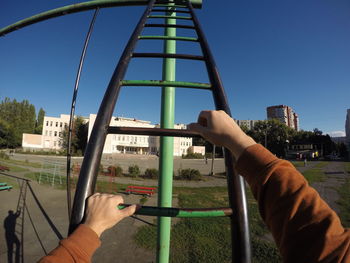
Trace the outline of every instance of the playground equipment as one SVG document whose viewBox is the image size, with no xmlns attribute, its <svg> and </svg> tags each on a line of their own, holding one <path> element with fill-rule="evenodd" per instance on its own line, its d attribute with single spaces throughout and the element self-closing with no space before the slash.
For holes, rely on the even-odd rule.
<svg viewBox="0 0 350 263">
<path fill-rule="evenodd" d="M 251 262 L 251 254 L 248 217 L 245 193 L 244 180 L 234 172 L 234 159 L 230 151 L 224 150 L 225 163 L 229 195 L 230 208 L 183 209 L 171 208 L 173 164 L 173 136 L 195 137 L 200 135 L 189 131 L 173 129 L 174 125 L 174 102 L 175 88 L 191 88 L 208 90 L 212 92 L 215 104 L 217 110 L 223 110 L 230 115 L 230 110 L 219 74 L 202 29 L 194 11 L 194 7 L 201 8 L 201 0 L 170 0 L 166 1 L 146 0 L 142 1 L 130 0 L 96 0 L 55 9 L 18 22 L 0 30 L 0 35 L 4 35 L 17 29 L 46 19 L 70 13 L 106 7 L 129 5 L 146 5 L 146 9 L 139 21 L 128 42 L 112 76 L 99 110 L 89 141 L 82 164 L 70 219 L 70 234 L 83 220 L 86 198 L 94 192 L 100 160 L 107 134 L 125 134 L 161 136 L 160 159 L 160 176 L 158 190 L 158 207 L 142 207 L 136 214 L 158 216 L 158 237 L 157 262 L 169 262 L 169 252 L 171 217 L 202 217 L 229 216 L 231 220 L 232 262 Z M 109 125 L 121 87 L 129 86 L 153 86 L 162 88 L 161 128 L 110 127 Z M 163 75 L 162 80 L 125 80 L 124 77 L 130 60 L 136 58 L 163 58 Z M 210 83 L 201 83 L 176 81 L 175 74 L 175 67 L 176 59 L 199 60 L 205 63 Z M 134 53 L 135 44 L 140 40 L 159 40 L 164 41 L 164 53 Z M 176 41 L 184 41 L 199 43 L 203 56 L 176 53 Z M 92 20 L 83 50 L 77 75 L 72 104 L 71 118 L 74 114 L 75 102 L 80 74 L 83 61 L 97 11 L 96 11 Z M 141 35 L 144 27 L 153 27 L 164 28 L 164 35 Z M 176 28 L 193 30 L 197 33 L 197 37 L 185 37 L 176 35 Z M 192 21 L 193 25 L 176 24 L 178 20 Z M 164 24 L 148 23 L 154 19 L 164 19 Z M 67 170 L 67 180 L 69 185 L 70 164 Z M 161 12 L 165 15 L 153 15 L 152 12 Z M 70 208 L 70 197 L 68 189 L 67 196 Z M 67 163 L 70 162 L 68 149 Z M 122 208 L 128 205 L 122 205 L 118 208 Z M 177 17 L 177 13 L 184 14 Z"/>
<path fill-rule="evenodd" d="M 62 184 L 62 178 L 65 174 L 65 168 L 63 163 L 50 160 L 46 159 L 43 160 L 38 180 L 39 185 L 40 184 L 44 181 L 50 184 L 53 186 L 56 184 Z"/>
</svg>

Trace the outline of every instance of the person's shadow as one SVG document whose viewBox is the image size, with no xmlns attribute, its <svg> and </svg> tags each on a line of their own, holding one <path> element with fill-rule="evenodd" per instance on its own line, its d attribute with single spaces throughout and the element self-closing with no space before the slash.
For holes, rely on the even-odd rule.
<svg viewBox="0 0 350 263">
<path fill-rule="evenodd" d="M 19 263 L 20 261 L 20 248 L 21 244 L 19 239 L 17 237 L 15 232 L 16 228 L 16 221 L 17 219 L 20 215 L 20 210 L 15 213 L 11 210 L 8 211 L 8 215 L 5 219 L 4 222 L 5 234 L 7 245 L 8 251 L 7 249 L 8 263 L 12 263 L 13 261 L 13 253 L 14 245 L 16 246 L 15 259 L 15 263 Z"/>
</svg>

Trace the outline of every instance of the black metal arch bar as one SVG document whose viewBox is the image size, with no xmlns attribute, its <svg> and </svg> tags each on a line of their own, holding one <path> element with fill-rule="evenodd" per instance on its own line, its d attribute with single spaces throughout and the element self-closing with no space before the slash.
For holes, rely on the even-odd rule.
<svg viewBox="0 0 350 263">
<path fill-rule="evenodd" d="M 150 0 L 147 7 L 139 21 L 126 46 L 114 71 L 100 106 L 91 134 L 85 153 L 77 185 L 77 189 L 75 194 L 69 229 L 69 233 L 72 233 L 81 222 L 84 216 L 86 198 L 94 192 L 96 181 L 96 177 L 109 125 L 121 87 L 121 82 L 126 72 L 130 60 L 139 36 L 144 27 L 148 16 L 151 11 L 154 4 L 155 0 Z"/>
<path fill-rule="evenodd" d="M 98 8 L 104 8 L 122 6 L 130 6 L 147 5 L 149 2 L 149 0 L 95 0 L 93 1 L 83 2 L 54 9 L 41 13 L 19 21 L 15 23 L 0 29 L 0 36 L 3 36 L 9 33 L 32 24 L 52 18 L 74 13 L 90 10 Z M 201 8 L 202 4 L 202 0 L 191 0 L 192 4 L 197 8 Z"/>
<path fill-rule="evenodd" d="M 228 186 L 230 207 L 236 212 L 231 217 L 232 254 L 232 262 L 241 262 L 247 263 L 251 262 L 251 251 L 250 238 L 248 214 L 247 204 L 246 200 L 244 179 L 235 172 L 234 167 L 234 158 L 230 151 L 226 149 L 224 149 L 226 172 Z M 218 110 L 223 110 L 231 116 L 231 112 L 228 104 L 226 95 L 212 54 L 202 29 L 190 1 L 188 1 L 188 6 L 190 10 L 194 25 L 197 29 L 198 39 L 205 57 L 206 57 L 206 64 L 210 82 L 212 85 L 212 90 L 217 111 Z"/>
<path fill-rule="evenodd" d="M 94 13 L 87 33 L 84 45 L 82 51 L 78 68 L 74 87 L 73 92 L 71 108 L 70 115 L 68 132 L 68 136 L 67 163 L 66 167 L 67 171 L 67 175 L 66 179 L 67 189 L 67 199 L 68 217 L 70 220 L 71 210 L 71 193 L 70 186 L 71 182 L 70 178 L 71 162 L 71 146 L 73 126 L 74 120 L 75 108 L 78 91 L 81 73 L 87 49 L 93 29 L 96 18 L 98 14 L 99 8 L 97 8 Z"/>
</svg>

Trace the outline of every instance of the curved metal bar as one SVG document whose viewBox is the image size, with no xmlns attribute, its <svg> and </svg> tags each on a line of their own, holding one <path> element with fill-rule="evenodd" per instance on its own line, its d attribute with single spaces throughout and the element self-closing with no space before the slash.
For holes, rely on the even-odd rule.
<svg viewBox="0 0 350 263">
<path fill-rule="evenodd" d="M 0 36 L 3 36 L 9 33 L 32 24 L 52 18 L 62 16 L 68 14 L 100 8 L 104 8 L 122 6 L 128 6 L 147 5 L 150 0 L 94 0 L 96 1 L 91 1 L 79 3 L 58 8 L 47 11 L 30 17 L 19 21 L 15 23 L 0 29 Z M 197 8 L 201 8 L 202 4 L 202 0 L 191 0 L 192 4 Z"/>
<path fill-rule="evenodd" d="M 173 208 L 165 207 L 143 206 L 139 206 L 134 214 L 141 215 L 153 216 L 172 217 L 182 218 L 205 217 L 220 217 L 231 216 L 233 212 L 231 208 L 224 207 L 214 208 Z M 120 204 L 117 209 L 122 209 L 126 207 L 130 206 L 130 204 Z"/>
<path fill-rule="evenodd" d="M 234 167 L 235 159 L 229 150 L 224 149 L 224 153 L 227 179 L 228 185 L 230 207 L 236 212 L 231 218 L 232 253 L 232 262 L 241 262 L 247 263 L 251 262 L 251 253 L 250 236 L 247 203 L 245 193 L 245 186 L 244 179 L 235 172 Z M 231 112 L 228 104 L 226 95 L 212 54 L 202 29 L 190 1 L 188 1 L 188 6 L 190 10 L 194 25 L 197 30 L 198 39 L 205 57 L 206 57 L 206 65 L 210 82 L 213 88 L 212 88 L 215 104 L 217 110 L 223 110 L 231 116 Z"/>
<path fill-rule="evenodd" d="M 130 60 L 138 39 L 138 37 L 143 29 L 147 19 L 147 17 L 151 11 L 155 0 L 150 0 L 147 7 L 139 21 L 128 42 L 121 56 L 117 66 L 114 71 L 102 101 L 92 130 L 87 147 L 85 151 L 84 158 L 81 168 L 74 200 L 70 224 L 69 229 L 69 233 L 72 233 L 76 227 L 80 224 L 84 216 L 86 198 L 94 192 L 97 174 L 108 129 L 114 109 L 121 87 L 121 82 L 126 72 L 128 64 Z"/>
<path fill-rule="evenodd" d="M 89 29 L 87 34 L 81 56 L 74 87 L 71 107 L 69 125 L 68 140 L 67 145 L 68 143 L 67 156 L 67 176 L 66 180 L 67 186 L 67 197 L 68 217 L 70 221 L 71 209 L 71 192 L 70 188 L 71 182 L 70 178 L 71 156 L 71 144 L 73 127 L 75 110 L 76 101 L 80 79 L 82 69 L 86 54 L 86 52 L 89 42 L 93 29 L 95 21 L 99 11 L 99 8 L 97 8 L 94 13 L 90 23 Z"/>
</svg>

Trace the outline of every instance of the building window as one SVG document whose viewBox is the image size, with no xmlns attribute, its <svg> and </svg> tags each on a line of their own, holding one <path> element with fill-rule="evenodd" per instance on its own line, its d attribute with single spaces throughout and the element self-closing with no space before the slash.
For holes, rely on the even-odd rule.
<svg viewBox="0 0 350 263">
<path fill-rule="evenodd" d="M 46 126 L 49 126 L 49 121 L 46 121 Z"/>
<path fill-rule="evenodd" d="M 56 122 L 56 127 L 58 127 L 58 122 Z"/>
<path fill-rule="evenodd" d="M 49 136 L 52 136 L 52 131 L 49 131 Z"/>
<path fill-rule="evenodd" d="M 53 123 L 54 122 L 50 121 L 50 125 L 52 128 Z"/>
<path fill-rule="evenodd" d="M 121 136 L 118 136 L 118 141 L 122 140 L 121 139 Z"/>
<path fill-rule="evenodd" d="M 122 141 L 125 141 L 125 136 L 123 136 L 122 139 Z"/>
<path fill-rule="evenodd" d="M 61 137 L 62 133 L 63 132 L 59 132 L 59 137 Z"/>
<path fill-rule="evenodd" d="M 56 141 L 54 141 L 54 145 L 56 148 Z"/>
<path fill-rule="evenodd" d="M 54 136 L 57 136 L 57 131 L 54 131 Z"/>
<path fill-rule="evenodd" d="M 48 135 L 48 131 L 46 129 L 45 134 L 46 137 Z"/>
<path fill-rule="evenodd" d="M 61 141 L 58 141 L 58 146 L 61 146 Z"/>
<path fill-rule="evenodd" d="M 61 121 L 60 123 L 60 127 L 62 127 L 63 123 Z"/>
</svg>

